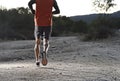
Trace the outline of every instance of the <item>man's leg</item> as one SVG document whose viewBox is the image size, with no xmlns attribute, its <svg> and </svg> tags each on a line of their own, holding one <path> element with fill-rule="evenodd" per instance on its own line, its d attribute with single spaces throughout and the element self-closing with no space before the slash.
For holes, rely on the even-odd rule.
<svg viewBox="0 0 120 81">
<path fill-rule="evenodd" d="M 47 57 L 47 52 L 49 47 L 49 43 L 48 45 L 49 41 L 45 39 L 43 41 L 43 48 L 42 59 L 42 63 L 45 67 L 46 66 L 48 62 Z"/>
<path fill-rule="evenodd" d="M 40 39 L 36 39 L 35 41 L 35 45 L 34 49 L 35 53 L 36 61 L 39 61 L 40 47 Z"/>
<path fill-rule="evenodd" d="M 47 65 L 48 61 L 47 60 L 47 53 L 49 46 L 49 39 L 51 32 L 51 27 L 47 26 L 49 27 L 45 27 L 44 29 L 45 35 L 45 37 L 43 41 L 43 48 L 42 59 L 42 63 L 44 66 Z"/>
<path fill-rule="evenodd" d="M 40 53 L 40 40 L 41 39 L 37 38 L 36 37 L 34 50 L 36 59 L 36 65 L 40 66 L 39 65 Z"/>
<path fill-rule="evenodd" d="M 47 53 L 49 48 L 49 40 L 45 38 L 43 41 L 43 52 Z"/>
<path fill-rule="evenodd" d="M 49 27 L 46 27 L 45 32 L 45 37 L 43 45 L 44 49 L 42 50 L 47 53 L 47 52 L 49 48 L 49 39 L 52 31 L 51 26 L 47 26 Z"/>
<path fill-rule="evenodd" d="M 34 36 L 35 34 L 35 45 L 34 49 L 36 61 L 36 65 L 39 66 L 40 62 L 40 47 L 41 41 L 41 37 L 43 33 L 43 31 L 41 27 L 35 27 Z"/>
</svg>

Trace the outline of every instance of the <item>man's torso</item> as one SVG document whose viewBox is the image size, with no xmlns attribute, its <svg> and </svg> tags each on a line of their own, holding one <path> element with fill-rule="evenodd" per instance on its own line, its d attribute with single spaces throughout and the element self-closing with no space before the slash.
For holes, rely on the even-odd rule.
<svg viewBox="0 0 120 81">
<path fill-rule="evenodd" d="M 52 10 L 53 4 L 53 0 L 36 0 L 36 6 L 35 19 L 35 25 L 38 26 L 51 26 L 52 22 Z"/>
</svg>

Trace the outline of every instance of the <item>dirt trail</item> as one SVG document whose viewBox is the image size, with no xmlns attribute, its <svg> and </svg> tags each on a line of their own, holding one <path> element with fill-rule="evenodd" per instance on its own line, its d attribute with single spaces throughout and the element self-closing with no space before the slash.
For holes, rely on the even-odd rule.
<svg viewBox="0 0 120 81">
<path fill-rule="evenodd" d="M 50 41 L 50 46 L 51 44 L 48 54 L 49 65 L 45 66 L 36 67 L 34 57 L 34 53 L 33 49 L 34 45 L 34 41 L 32 40 L 20 41 L 16 41 L 0 42 L 0 81 L 120 81 L 120 38 L 116 37 L 109 39 L 101 41 L 97 41 L 85 42 L 81 41 L 78 37 L 52 37 Z"/>
</svg>

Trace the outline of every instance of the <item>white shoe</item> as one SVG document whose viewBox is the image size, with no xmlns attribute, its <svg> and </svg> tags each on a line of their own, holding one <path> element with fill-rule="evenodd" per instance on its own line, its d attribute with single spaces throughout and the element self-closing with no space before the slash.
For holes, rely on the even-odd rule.
<svg viewBox="0 0 120 81">
<path fill-rule="evenodd" d="M 39 68 L 40 64 L 40 61 L 36 61 L 36 64 Z"/>
</svg>

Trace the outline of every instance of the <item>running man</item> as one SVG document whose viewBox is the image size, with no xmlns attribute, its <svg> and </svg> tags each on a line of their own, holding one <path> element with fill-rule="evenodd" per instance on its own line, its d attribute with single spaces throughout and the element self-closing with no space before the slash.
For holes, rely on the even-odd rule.
<svg viewBox="0 0 120 81">
<path fill-rule="evenodd" d="M 39 66 L 40 64 L 40 52 L 41 54 L 40 49 L 40 45 L 42 40 L 43 42 L 43 51 L 41 55 L 43 56 L 41 56 L 42 58 L 42 63 L 44 66 L 47 65 L 48 62 L 47 59 L 46 55 L 49 47 L 49 38 L 51 34 L 52 26 L 52 14 L 59 14 L 60 12 L 59 8 L 57 4 L 56 0 L 30 0 L 28 4 L 29 7 L 31 11 L 34 15 L 35 29 L 34 28 L 35 41 L 35 45 L 34 49 L 36 60 L 36 65 Z M 33 4 L 36 4 L 36 10 L 33 9 Z M 52 9 L 54 6 L 54 11 L 52 11 Z"/>
</svg>

